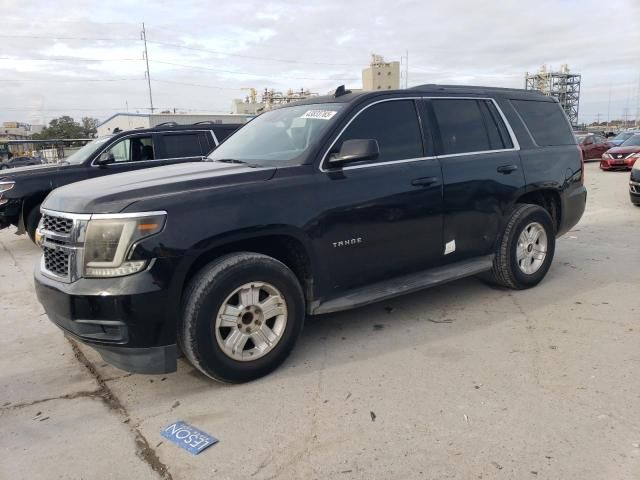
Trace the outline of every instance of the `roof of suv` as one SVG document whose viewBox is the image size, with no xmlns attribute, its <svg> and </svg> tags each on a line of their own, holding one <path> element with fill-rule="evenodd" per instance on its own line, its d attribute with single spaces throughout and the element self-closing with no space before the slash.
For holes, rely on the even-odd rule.
<svg viewBox="0 0 640 480">
<path fill-rule="evenodd" d="M 445 94 L 464 95 L 482 95 L 495 97 L 497 96 L 515 99 L 545 101 L 554 102 L 554 99 L 534 90 L 525 90 L 521 89 L 477 86 L 447 85 L 426 84 L 416 86 L 401 90 L 354 91 L 346 90 L 347 93 L 337 96 L 333 94 L 307 98 L 307 99 L 295 102 L 295 105 L 299 105 L 321 103 L 348 103 L 366 97 L 373 97 L 382 95 L 397 94 L 401 94 L 405 95 L 410 93 L 431 94 L 438 96 Z"/>
<path fill-rule="evenodd" d="M 237 129 L 244 124 L 237 124 L 225 123 L 221 124 L 211 123 L 197 123 L 195 124 L 160 124 L 153 127 L 123 130 L 112 134 L 113 135 L 120 135 L 124 133 L 129 134 L 133 132 L 138 133 L 142 133 L 164 131 L 173 131 L 196 130 L 221 129 Z"/>
</svg>

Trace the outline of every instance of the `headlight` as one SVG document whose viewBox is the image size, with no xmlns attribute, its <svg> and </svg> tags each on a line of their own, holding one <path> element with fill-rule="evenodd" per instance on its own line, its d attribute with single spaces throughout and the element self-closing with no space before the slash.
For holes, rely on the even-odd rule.
<svg viewBox="0 0 640 480">
<path fill-rule="evenodd" d="M 610 154 L 608 153 L 604 153 L 602 156 L 603 159 L 608 159 L 612 158 Z"/>
<path fill-rule="evenodd" d="M 635 170 L 640 171 L 640 159 L 639 159 L 634 162 L 633 167 L 632 169 Z"/>
<path fill-rule="evenodd" d="M 15 183 L 16 182 L 10 181 L 0 181 L 0 195 L 5 192 L 12 189 L 14 187 Z"/>
<path fill-rule="evenodd" d="M 128 275 L 138 272 L 145 268 L 146 260 L 130 260 L 131 248 L 137 241 L 160 232 L 165 224 L 166 212 L 155 212 L 118 216 L 106 216 L 94 215 L 88 224 L 85 238 L 84 259 L 84 277 L 116 277 Z"/>
</svg>

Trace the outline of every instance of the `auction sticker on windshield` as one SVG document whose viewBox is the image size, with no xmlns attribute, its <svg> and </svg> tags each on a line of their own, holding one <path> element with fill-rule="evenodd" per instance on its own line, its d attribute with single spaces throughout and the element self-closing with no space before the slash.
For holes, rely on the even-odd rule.
<svg viewBox="0 0 640 480">
<path fill-rule="evenodd" d="M 309 110 L 303 114 L 300 118 L 319 119 L 328 120 L 332 118 L 338 111 L 322 110 Z"/>
<path fill-rule="evenodd" d="M 210 446 L 218 442 L 218 439 L 194 427 L 189 425 L 182 421 L 178 421 L 169 425 L 162 430 L 161 435 L 173 443 L 193 454 L 197 455 Z"/>
</svg>

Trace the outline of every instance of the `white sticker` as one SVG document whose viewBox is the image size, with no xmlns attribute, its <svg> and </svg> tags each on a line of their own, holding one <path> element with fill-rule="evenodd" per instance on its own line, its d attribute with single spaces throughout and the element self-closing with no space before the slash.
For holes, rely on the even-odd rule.
<svg viewBox="0 0 640 480">
<path fill-rule="evenodd" d="M 338 111 L 320 110 L 309 110 L 300 117 L 303 118 L 330 120 Z"/>
<path fill-rule="evenodd" d="M 451 241 L 446 243 L 445 248 L 445 255 L 451 254 L 451 253 L 455 252 L 456 248 L 456 245 L 455 240 L 453 240 Z"/>
</svg>

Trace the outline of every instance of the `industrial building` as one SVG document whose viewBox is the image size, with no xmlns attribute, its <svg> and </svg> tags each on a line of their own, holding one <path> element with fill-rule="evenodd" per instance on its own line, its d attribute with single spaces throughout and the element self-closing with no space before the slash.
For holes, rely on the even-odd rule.
<svg viewBox="0 0 640 480">
<path fill-rule="evenodd" d="M 579 104 L 581 75 L 569 71 L 568 65 L 563 64 L 559 71 L 548 70 L 545 64 L 539 70 L 539 71 L 533 74 L 525 73 L 525 90 L 537 90 L 548 96 L 551 96 L 557 99 L 563 108 L 572 126 L 578 125 Z"/>
<path fill-rule="evenodd" d="M 29 149 L 29 146 L 24 147 L 18 144 L 7 144 L 7 142 L 22 140 L 30 140 L 33 134 L 42 132 L 44 125 L 34 125 L 17 122 L 4 122 L 0 128 L 0 144 L 7 145 L 9 146 L 3 150 L 11 151 L 13 153 L 22 153 L 25 149 Z"/>
<path fill-rule="evenodd" d="M 392 90 L 400 88 L 400 62 L 396 61 L 390 62 L 386 62 L 381 55 L 372 54 L 372 59 L 369 67 L 362 70 L 362 88 L 365 90 Z"/>
<path fill-rule="evenodd" d="M 225 123 L 245 123 L 256 115 L 240 114 L 151 114 L 127 113 L 116 113 L 102 122 L 97 127 L 97 132 L 98 136 L 108 135 L 118 131 L 142 128 L 151 128 L 161 124 L 174 122 L 178 124 L 192 124 L 200 122 Z"/>
</svg>

